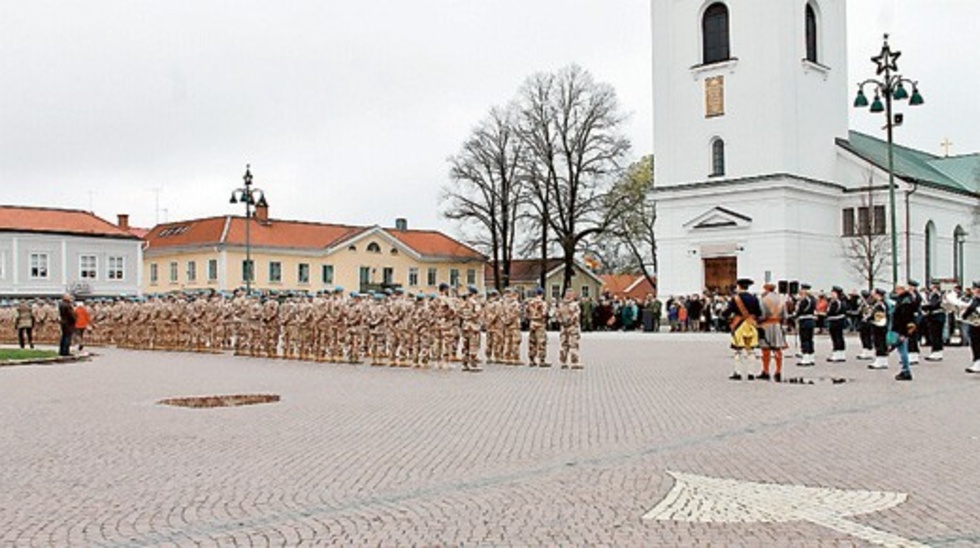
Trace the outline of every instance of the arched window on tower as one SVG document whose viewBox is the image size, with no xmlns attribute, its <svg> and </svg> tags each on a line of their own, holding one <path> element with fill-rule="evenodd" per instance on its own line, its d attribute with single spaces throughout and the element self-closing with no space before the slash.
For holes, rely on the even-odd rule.
<svg viewBox="0 0 980 548">
<path fill-rule="evenodd" d="M 711 164 L 712 168 L 710 176 L 715 177 L 725 176 L 725 145 L 724 140 L 720 138 L 716 138 L 712 143 L 711 148 Z"/>
<path fill-rule="evenodd" d="M 936 229 L 935 225 L 931 220 L 926 224 L 925 231 L 925 251 L 924 256 L 925 274 L 924 278 L 927 284 L 931 283 L 934 274 L 936 247 L 935 243 L 936 239 L 935 237 Z"/>
<path fill-rule="evenodd" d="M 806 60 L 814 63 L 818 63 L 818 45 L 817 18 L 816 13 L 811 3 L 807 3 L 805 10 L 805 23 L 806 45 Z"/>
<path fill-rule="evenodd" d="M 730 60 L 729 29 L 729 12 L 725 3 L 717 2 L 710 5 L 705 11 L 702 19 L 703 59 L 703 64 L 709 64 Z"/>
<path fill-rule="evenodd" d="M 957 226 L 954 232 L 954 236 L 953 240 L 954 244 L 953 254 L 954 262 L 954 277 L 961 286 L 965 284 L 964 273 L 964 266 L 965 262 L 964 257 L 966 237 L 966 232 L 961 226 Z"/>
</svg>

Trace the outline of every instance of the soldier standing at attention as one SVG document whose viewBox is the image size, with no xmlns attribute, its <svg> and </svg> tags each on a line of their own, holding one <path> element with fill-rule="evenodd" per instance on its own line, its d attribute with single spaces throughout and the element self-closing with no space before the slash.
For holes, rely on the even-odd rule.
<svg viewBox="0 0 980 548">
<path fill-rule="evenodd" d="M 516 290 L 508 289 L 500 309 L 500 320 L 503 338 L 502 362 L 509 365 L 523 365 L 520 359 L 521 332 L 520 321 L 520 311 L 521 305 Z"/>
<path fill-rule="evenodd" d="M 800 291 L 798 300 L 795 311 L 795 318 L 799 333 L 801 358 L 797 365 L 800 366 L 814 366 L 814 337 L 815 319 L 816 301 L 809 293 L 811 286 L 805 283 L 800 285 Z"/>
<path fill-rule="evenodd" d="M 559 359 L 562 369 L 567 369 L 570 361 L 572 369 L 580 369 L 584 368 L 579 362 L 579 348 L 581 333 L 581 308 L 574 289 L 567 288 L 563 301 L 558 305 L 557 318 L 561 327 Z"/>
<path fill-rule="evenodd" d="M 462 333 L 462 370 L 476 372 L 481 371 L 478 361 L 478 354 L 480 347 L 480 341 L 482 306 L 477 295 L 478 289 L 471 284 L 463 294 L 458 310 Z"/>
<path fill-rule="evenodd" d="M 544 289 L 538 286 L 534 291 L 534 296 L 526 302 L 525 312 L 529 325 L 529 334 L 528 353 L 530 366 L 551 367 L 546 361 L 547 345 L 546 325 L 548 317 L 548 303 L 543 299 Z"/>
<path fill-rule="evenodd" d="M 496 289 L 489 289 L 487 301 L 484 305 L 483 310 L 483 322 L 486 327 L 487 334 L 486 339 L 485 357 L 487 363 L 497 363 L 502 361 L 502 337 L 500 318 L 500 306 L 499 295 Z"/>
</svg>

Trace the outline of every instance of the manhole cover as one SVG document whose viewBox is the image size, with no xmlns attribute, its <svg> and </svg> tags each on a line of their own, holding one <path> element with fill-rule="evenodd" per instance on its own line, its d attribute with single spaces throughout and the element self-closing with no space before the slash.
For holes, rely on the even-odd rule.
<svg viewBox="0 0 980 548">
<path fill-rule="evenodd" d="M 224 395 L 170 398 L 164 399 L 157 402 L 159 404 L 173 406 L 193 408 L 206 408 L 229 407 L 260 404 L 267 403 L 272 403 L 280 401 L 280 396 L 276 394 L 240 394 L 236 395 Z"/>
</svg>

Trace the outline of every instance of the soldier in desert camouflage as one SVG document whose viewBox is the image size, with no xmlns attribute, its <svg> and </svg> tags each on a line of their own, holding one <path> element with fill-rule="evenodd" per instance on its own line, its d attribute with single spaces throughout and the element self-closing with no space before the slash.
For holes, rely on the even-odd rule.
<svg viewBox="0 0 980 548">
<path fill-rule="evenodd" d="M 581 369 L 583 365 L 579 364 L 579 346 L 581 334 L 580 328 L 581 310 L 575 291 L 570 288 L 565 291 L 565 296 L 559 305 L 556 315 L 561 328 L 560 337 L 559 361 L 562 369 L 568 368 L 570 362 L 572 369 Z"/>
<path fill-rule="evenodd" d="M 528 300 L 525 306 L 525 314 L 529 324 L 528 351 L 530 366 L 550 367 L 550 364 L 546 361 L 547 343 L 546 327 L 548 316 L 548 305 L 543 296 L 544 290 L 539 286 L 534 292 L 534 296 Z"/>
<path fill-rule="evenodd" d="M 481 371 L 478 358 L 480 344 L 482 305 L 478 296 L 478 289 L 470 284 L 460 303 L 458 309 L 458 314 L 460 322 L 462 335 L 462 371 Z"/>
</svg>

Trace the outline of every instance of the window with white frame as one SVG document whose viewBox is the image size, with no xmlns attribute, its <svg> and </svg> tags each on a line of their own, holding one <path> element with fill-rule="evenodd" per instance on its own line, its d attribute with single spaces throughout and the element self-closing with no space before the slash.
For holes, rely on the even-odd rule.
<svg viewBox="0 0 980 548">
<path fill-rule="evenodd" d="M 551 297 L 554 299 L 559 299 L 561 295 L 560 294 L 561 288 L 558 284 L 553 284 L 551 287 Z"/>
<path fill-rule="evenodd" d="M 30 278 L 35 279 L 47 279 L 49 276 L 49 255 L 46 253 L 31 253 L 29 257 Z"/>
<path fill-rule="evenodd" d="M 150 265 L 150 283 L 155 285 L 158 281 L 158 266 L 155 262 Z"/>
<path fill-rule="evenodd" d="M 459 270 L 454 268 L 455 269 L 450 269 L 449 285 L 454 288 L 459 286 Z"/>
<path fill-rule="evenodd" d="M 416 267 L 410 267 L 408 275 L 408 285 L 411 287 L 417 287 L 419 282 L 419 269 Z"/>
<path fill-rule="evenodd" d="M 437 282 L 437 268 L 428 268 L 427 273 L 427 286 L 436 286 Z"/>
<path fill-rule="evenodd" d="M 187 265 L 186 274 L 188 282 L 192 282 L 196 281 L 196 261 L 188 261 Z"/>
<path fill-rule="evenodd" d="M 83 280 L 92 280 L 96 279 L 97 267 L 97 259 L 95 255 L 80 255 L 79 260 L 79 278 Z"/>
<path fill-rule="evenodd" d="M 308 284 L 310 281 L 310 265 L 307 263 L 300 263 L 298 266 L 298 283 L 304 284 Z"/>
<path fill-rule="evenodd" d="M 334 284 L 334 269 L 333 265 L 322 265 L 322 276 L 321 276 L 323 284 Z"/>
<path fill-rule="evenodd" d="M 589 298 L 590 296 L 590 287 L 587 285 L 583 285 L 581 291 L 581 297 L 585 298 Z"/>
<path fill-rule="evenodd" d="M 216 281 L 218 277 L 218 259 L 209 259 L 208 264 L 208 281 Z"/>
<path fill-rule="evenodd" d="M 172 261 L 169 265 L 169 279 L 171 283 L 176 283 L 178 280 L 178 262 Z"/>
<path fill-rule="evenodd" d="M 124 257 L 120 256 L 109 256 L 107 262 L 107 279 L 112 280 L 124 280 Z"/>
<path fill-rule="evenodd" d="M 467 284 L 470 285 L 475 285 L 476 283 L 476 270 L 474 269 L 468 269 L 467 272 Z"/>
<path fill-rule="evenodd" d="M 282 263 L 278 261 L 271 261 L 269 264 L 269 281 L 272 283 L 277 283 L 281 282 L 282 278 Z"/>
</svg>

